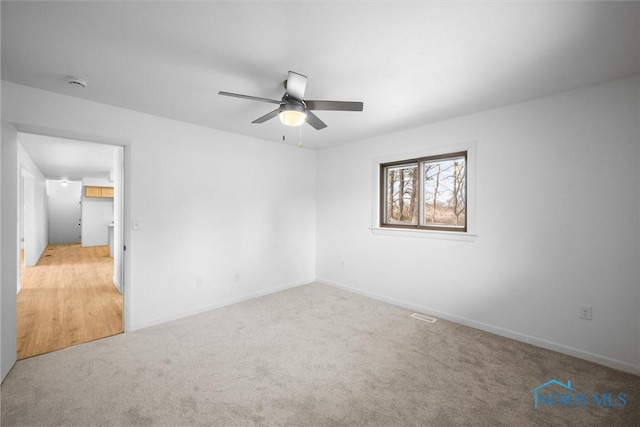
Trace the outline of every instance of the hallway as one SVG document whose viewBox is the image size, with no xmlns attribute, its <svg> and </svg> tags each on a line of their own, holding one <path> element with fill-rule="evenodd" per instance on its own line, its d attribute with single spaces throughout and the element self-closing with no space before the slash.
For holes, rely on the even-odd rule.
<svg viewBox="0 0 640 427">
<path fill-rule="evenodd" d="M 109 258 L 109 246 L 82 247 L 78 244 L 57 244 L 48 246 L 35 267 L 22 267 L 21 288 L 17 298 L 18 360 L 124 332 L 123 331 L 122 313 L 123 297 L 113 283 L 113 258 Z"/>
</svg>

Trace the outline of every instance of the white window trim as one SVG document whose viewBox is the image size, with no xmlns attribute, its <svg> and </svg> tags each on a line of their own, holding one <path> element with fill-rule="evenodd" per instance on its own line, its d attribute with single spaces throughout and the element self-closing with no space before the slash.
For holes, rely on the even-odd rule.
<svg viewBox="0 0 640 427">
<path fill-rule="evenodd" d="M 478 236 L 476 226 L 476 141 L 463 143 L 432 147 L 420 151 L 390 155 L 373 159 L 372 166 L 372 220 L 370 229 L 373 234 L 450 240 L 459 241 L 475 241 Z M 408 159 L 428 157 L 457 152 L 467 151 L 466 169 L 467 177 L 466 187 L 467 223 L 467 232 L 384 227 L 380 227 L 381 222 L 380 213 L 380 176 L 381 164 L 389 163 Z"/>
</svg>

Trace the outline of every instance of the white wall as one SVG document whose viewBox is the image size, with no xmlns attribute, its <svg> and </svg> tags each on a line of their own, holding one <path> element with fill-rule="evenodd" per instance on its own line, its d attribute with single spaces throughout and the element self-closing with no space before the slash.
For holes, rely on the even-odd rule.
<svg viewBox="0 0 640 427">
<path fill-rule="evenodd" d="M 3 118 L 20 126 L 78 139 L 126 141 L 125 226 L 125 288 L 128 331 L 317 278 L 321 280 L 532 343 L 630 371 L 640 372 L 640 272 L 640 215 L 639 82 L 637 78 L 587 88 L 317 152 L 262 141 L 2 82 Z M 371 235 L 372 160 L 379 157 L 469 141 L 477 142 L 477 240 L 469 242 Z M 592 322 L 578 319 L 578 304 L 593 305 Z M 3 150 L 3 225 L 5 221 L 5 155 Z M 5 286 L 5 236 L 3 227 L 3 293 Z M 133 218 L 141 225 L 140 231 L 130 231 Z"/>
<path fill-rule="evenodd" d="M 318 155 L 317 278 L 324 282 L 369 294 L 423 311 L 629 371 L 640 373 L 640 319 L 639 228 L 640 178 L 639 79 L 635 78 L 591 87 L 320 151 Z M 371 233 L 373 159 L 443 145 L 470 142 L 477 142 L 476 240 L 471 242 L 375 235 Z M 593 305 L 593 321 L 578 319 L 578 305 Z"/>
<path fill-rule="evenodd" d="M 82 236 L 81 243 L 83 247 L 109 245 L 108 236 L 108 225 L 114 221 L 114 198 L 104 198 L 86 197 L 84 186 L 90 186 L 113 187 L 113 183 L 105 179 L 89 178 L 83 178 L 82 203 Z"/>
<path fill-rule="evenodd" d="M 124 160 L 124 147 L 118 147 L 114 152 L 114 157 L 112 177 L 114 186 L 114 234 L 113 239 L 114 271 L 113 281 L 122 294 L 123 291 L 123 261 L 124 257 L 123 250 L 123 239 L 124 235 L 123 230 L 123 198 Z"/>
<path fill-rule="evenodd" d="M 113 220 L 113 198 L 88 198 L 83 195 L 82 200 L 82 237 L 81 241 L 83 247 L 108 245 L 108 226 Z"/>
<path fill-rule="evenodd" d="M 49 209 L 49 242 L 53 244 L 74 243 L 81 243 L 81 207 L 80 203 L 81 199 L 82 183 L 79 181 L 70 181 L 64 186 L 62 182 L 54 180 L 47 180 L 48 207 Z"/>
<path fill-rule="evenodd" d="M 1 126 L 0 165 L 0 203 L 2 208 L 0 219 L 0 275 L 0 380 L 4 380 L 17 358 L 16 286 L 18 281 L 19 260 L 18 255 L 19 248 L 18 217 L 18 195 L 19 179 L 17 130 L 2 119 Z"/>
<path fill-rule="evenodd" d="M 22 173 L 20 180 L 19 199 L 18 206 L 23 208 L 19 210 L 19 228 L 18 230 L 20 242 L 20 249 L 24 249 L 24 213 L 25 215 L 24 208 L 25 200 L 24 198 L 25 178 L 25 173 Z"/>
<path fill-rule="evenodd" d="M 86 177 L 82 179 L 83 186 L 93 186 L 110 187 L 114 187 L 114 183 L 111 179 L 101 178 L 90 177 Z M 112 147 L 114 152 L 114 154 L 117 148 L 118 147 Z M 112 173 L 109 174 L 112 175 Z"/>
<path fill-rule="evenodd" d="M 25 171 L 30 175 L 31 183 L 25 182 L 26 186 L 25 190 L 29 193 L 23 202 L 25 207 L 24 225 L 25 235 L 25 266 L 33 266 L 38 262 L 48 243 L 48 222 L 47 191 L 46 180 L 43 174 L 24 149 L 20 143 L 18 143 L 18 157 L 23 176 Z"/>
<path fill-rule="evenodd" d="M 314 281 L 315 274 L 315 152 L 275 142 L 264 141 L 130 111 L 9 83 L 2 82 L 3 117 L 20 128 L 95 142 L 121 141 L 126 145 L 125 156 L 125 272 L 124 285 L 126 330 L 135 329 L 288 287 Z M 140 231 L 131 231 L 133 218 L 139 221 Z"/>
</svg>

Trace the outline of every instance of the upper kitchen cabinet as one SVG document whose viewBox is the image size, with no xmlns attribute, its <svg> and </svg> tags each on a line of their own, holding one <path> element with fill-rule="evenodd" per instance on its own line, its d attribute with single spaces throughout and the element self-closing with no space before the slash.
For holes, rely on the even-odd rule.
<svg viewBox="0 0 640 427">
<path fill-rule="evenodd" d="M 104 198 L 114 198 L 114 191 L 113 187 L 86 186 L 85 187 L 85 197 Z"/>
</svg>

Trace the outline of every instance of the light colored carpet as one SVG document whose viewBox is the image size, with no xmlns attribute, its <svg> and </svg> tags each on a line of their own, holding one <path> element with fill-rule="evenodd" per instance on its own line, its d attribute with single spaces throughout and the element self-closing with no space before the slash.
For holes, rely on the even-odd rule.
<svg viewBox="0 0 640 427">
<path fill-rule="evenodd" d="M 442 320 L 432 325 L 411 318 L 408 310 L 315 283 L 154 327 L 85 344 L 18 362 L 1 387 L 1 426 L 90 425 L 219 425 L 223 426 L 264 425 L 380 425 L 391 426 L 416 425 L 437 426 L 460 425 L 514 426 L 525 425 L 638 425 L 640 418 L 640 377 L 618 371 Z M 623 407 L 542 407 L 534 410 L 533 394 L 528 391 L 549 380 L 570 381 L 577 392 L 626 393 L 628 403 Z"/>
</svg>

